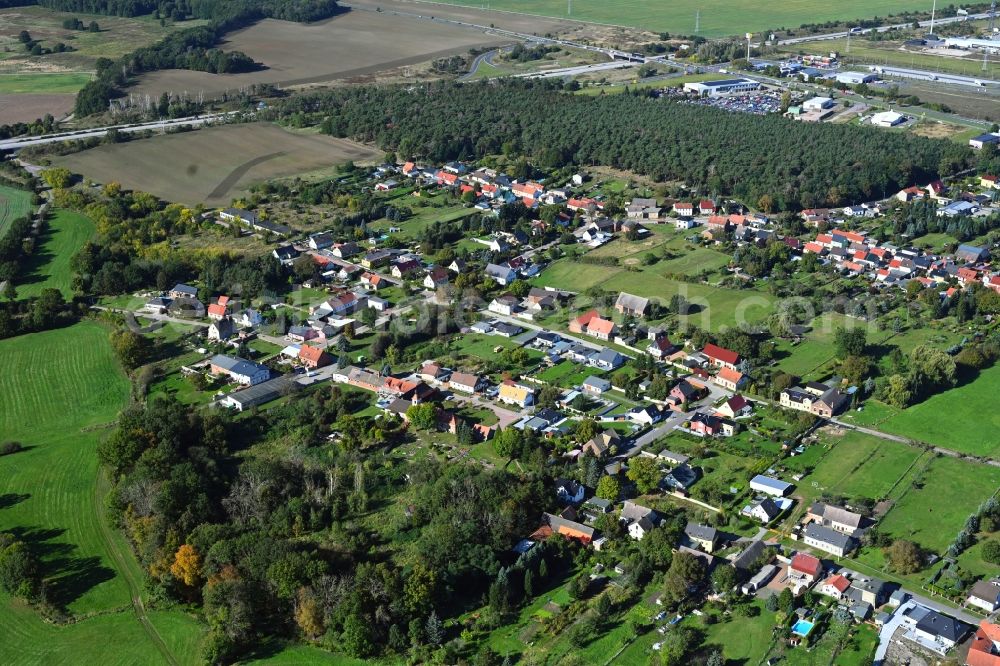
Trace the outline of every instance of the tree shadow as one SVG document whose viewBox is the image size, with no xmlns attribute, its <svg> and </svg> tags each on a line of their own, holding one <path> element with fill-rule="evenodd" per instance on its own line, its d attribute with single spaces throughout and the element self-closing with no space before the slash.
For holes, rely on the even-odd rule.
<svg viewBox="0 0 1000 666">
<path fill-rule="evenodd" d="M 5 493 L 0 495 L 0 510 L 12 507 L 30 498 L 32 495 L 25 493 Z"/>
<path fill-rule="evenodd" d="M 115 572 L 103 564 L 98 556 L 81 557 L 75 554 L 78 549 L 77 545 L 56 540 L 65 534 L 66 530 L 62 528 L 15 528 L 10 531 L 20 540 L 25 542 L 33 553 L 42 560 L 42 573 L 45 578 L 48 601 L 57 607 L 64 608 L 94 587 L 114 578 Z"/>
<path fill-rule="evenodd" d="M 49 248 L 49 242 L 56 232 L 50 225 L 45 225 L 44 230 L 36 237 L 33 250 L 23 263 L 21 275 L 16 279 L 16 285 L 21 286 L 43 282 L 48 278 L 44 270 L 56 256 Z"/>
</svg>

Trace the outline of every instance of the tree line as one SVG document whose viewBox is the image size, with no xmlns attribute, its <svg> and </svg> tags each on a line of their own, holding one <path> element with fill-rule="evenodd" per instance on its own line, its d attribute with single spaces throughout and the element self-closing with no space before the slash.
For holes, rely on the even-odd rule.
<svg viewBox="0 0 1000 666">
<path fill-rule="evenodd" d="M 845 125 L 797 123 L 777 116 L 744 115 L 652 97 L 647 91 L 594 96 L 563 94 L 560 82 L 506 81 L 477 84 L 435 83 L 417 89 L 397 87 L 352 87 L 289 98 L 269 111 L 272 117 L 306 119 L 320 125 L 326 134 L 372 142 L 405 158 L 416 157 L 432 162 L 480 158 L 490 154 L 525 155 L 543 168 L 598 164 L 635 171 L 660 181 L 681 180 L 705 193 L 724 194 L 755 202 L 766 194 L 775 210 L 793 210 L 883 198 L 912 183 L 921 183 L 959 171 L 971 161 L 970 149 L 950 142 Z"/>
</svg>

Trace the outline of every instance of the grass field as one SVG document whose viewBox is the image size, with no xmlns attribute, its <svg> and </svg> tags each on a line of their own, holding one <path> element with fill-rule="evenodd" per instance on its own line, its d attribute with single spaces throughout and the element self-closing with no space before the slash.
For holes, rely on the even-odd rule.
<svg viewBox="0 0 1000 666">
<path fill-rule="evenodd" d="M 879 424 L 879 429 L 966 453 L 997 458 L 1000 454 L 1000 445 L 995 434 L 1000 424 L 1000 416 L 992 405 L 992 399 L 1000 389 L 1000 366 L 994 366 L 981 372 L 975 381 L 951 390 L 938 394 L 923 402 L 900 411 Z"/>
<path fill-rule="evenodd" d="M 838 494 L 850 497 L 864 497 L 878 500 L 887 496 L 894 490 L 901 493 L 903 483 L 896 484 L 906 473 L 908 478 L 922 452 L 907 445 L 877 438 L 855 431 L 849 431 L 840 437 L 831 436 L 827 440 L 831 449 L 799 486 L 798 491 L 810 498 L 825 494 Z"/>
<path fill-rule="evenodd" d="M 940 554 L 944 551 L 961 529 L 969 515 L 986 499 L 995 493 L 1000 485 L 1000 469 L 983 465 L 976 465 L 949 457 L 940 457 L 933 460 L 921 476 L 917 485 L 905 492 L 894 507 L 880 522 L 880 530 L 893 536 L 912 540 L 924 547 Z"/>
<path fill-rule="evenodd" d="M 61 166 L 101 182 L 118 181 L 125 187 L 149 192 L 167 200 L 190 204 L 205 203 L 211 205 L 226 204 L 245 193 L 250 184 L 264 180 L 288 176 L 353 160 L 364 161 L 381 157 L 382 153 L 358 143 L 316 134 L 308 135 L 292 133 L 270 124 L 246 124 L 215 127 L 180 134 L 159 136 L 127 143 L 102 146 L 54 160 Z"/>
<path fill-rule="evenodd" d="M 29 214 L 31 210 L 31 205 L 32 193 L 27 191 L 14 188 L 3 185 L 0 185 L 0 235 L 4 234 L 9 223 L 18 218 Z"/>
<path fill-rule="evenodd" d="M 53 73 L 36 73 L 0 74 L 0 94 L 25 93 L 53 94 L 62 93 L 75 93 L 87 83 L 93 77 L 88 73 L 69 72 L 71 73 L 55 72 Z"/>
<path fill-rule="evenodd" d="M 222 75 L 182 70 L 163 70 L 142 76 L 138 91 L 158 95 L 164 91 L 186 90 L 193 94 L 200 92 L 213 95 L 256 83 L 274 83 L 284 87 L 324 83 L 336 80 L 359 82 L 377 72 L 411 66 L 449 55 L 466 52 L 473 47 L 510 42 L 481 32 L 439 22 L 415 20 L 385 12 L 351 11 L 328 20 L 306 25 L 286 21 L 268 20 L 229 35 L 220 48 L 241 51 L 268 67 L 255 72 Z"/>
<path fill-rule="evenodd" d="M 906 0 L 846 0 L 825 4 L 810 0 L 791 0 L 781 3 L 733 3 L 728 0 L 705 0 L 701 2 L 690 0 L 651 3 L 644 0 L 620 0 L 613 2 L 598 0 L 576 0 L 572 5 L 572 14 L 567 17 L 567 4 L 561 0 L 491 0 L 490 9 L 608 24 L 628 26 L 684 34 L 695 34 L 695 15 L 700 9 L 700 29 L 697 34 L 707 37 L 715 37 L 780 28 L 797 28 L 800 24 L 881 16 L 907 9 L 924 9 L 923 3 Z M 480 0 L 437 0 L 441 3 L 475 7 L 482 7 Z"/>
<path fill-rule="evenodd" d="M 40 236 L 34 252 L 27 261 L 17 281 L 18 298 L 36 296 L 45 288 L 58 288 L 66 298 L 72 297 L 72 279 L 71 260 L 74 254 L 94 235 L 96 230 L 93 222 L 84 215 L 69 210 L 56 210 L 49 220 L 47 228 Z"/>
</svg>

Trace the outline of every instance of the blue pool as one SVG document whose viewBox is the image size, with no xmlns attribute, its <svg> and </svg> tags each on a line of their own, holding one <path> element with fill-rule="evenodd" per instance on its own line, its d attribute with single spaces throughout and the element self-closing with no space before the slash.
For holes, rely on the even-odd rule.
<svg viewBox="0 0 1000 666">
<path fill-rule="evenodd" d="M 806 637 L 814 626 L 814 623 L 803 619 L 798 619 L 791 629 L 793 633 L 802 637 Z"/>
</svg>

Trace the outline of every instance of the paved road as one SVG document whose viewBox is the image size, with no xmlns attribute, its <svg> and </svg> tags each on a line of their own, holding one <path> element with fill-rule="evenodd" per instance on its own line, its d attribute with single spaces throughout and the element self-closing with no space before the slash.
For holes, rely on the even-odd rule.
<svg viewBox="0 0 1000 666">
<path fill-rule="evenodd" d="M 814 41 L 843 38 L 850 34 L 846 31 L 841 32 L 828 33 L 778 40 L 778 45 L 786 45 Z M 981 13 L 972 15 L 936 18 L 933 22 L 935 26 L 977 19 L 989 19 L 989 13 Z M 912 23 L 907 23 L 887 25 L 863 31 L 863 33 L 875 32 L 882 33 L 895 29 L 903 29 L 912 27 Z M 922 27 L 930 27 L 932 23 L 929 19 L 918 23 Z"/>
<path fill-rule="evenodd" d="M 63 132 L 40 136 L 14 138 L 0 141 L 0 150 L 18 150 L 25 147 L 65 141 L 86 139 L 104 136 L 108 131 L 114 129 L 126 133 L 140 132 L 148 130 L 158 131 L 182 125 L 197 127 L 223 119 L 239 112 L 230 112 L 193 116 L 169 120 L 165 120 L 127 125 L 112 125 L 72 132 Z"/>
<path fill-rule="evenodd" d="M 578 75 L 607 70 L 626 69 L 634 66 L 638 63 L 627 61 L 623 61 L 619 60 L 606 63 L 569 67 L 551 70 L 516 75 L 515 78 L 528 78 L 541 79 L 570 77 Z"/>
<path fill-rule="evenodd" d="M 499 53 L 500 49 L 496 49 L 479 55 L 474 60 L 470 67 L 469 71 L 465 74 L 459 77 L 459 81 L 466 81 L 474 78 L 481 64 L 493 65 L 492 59 Z"/>
</svg>

